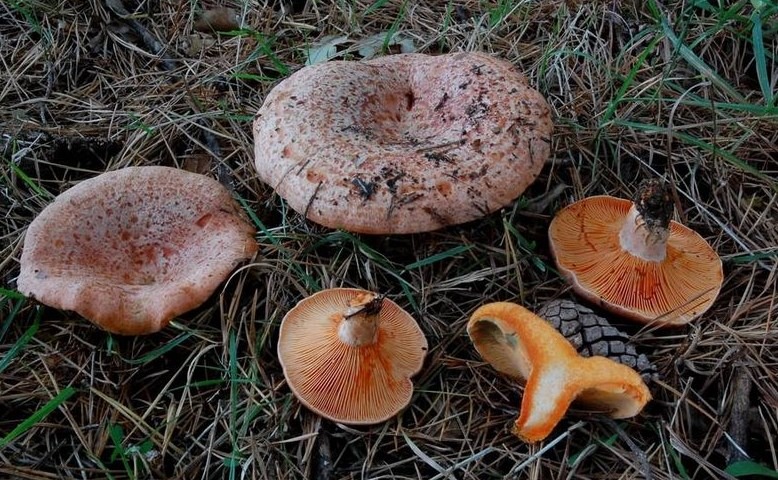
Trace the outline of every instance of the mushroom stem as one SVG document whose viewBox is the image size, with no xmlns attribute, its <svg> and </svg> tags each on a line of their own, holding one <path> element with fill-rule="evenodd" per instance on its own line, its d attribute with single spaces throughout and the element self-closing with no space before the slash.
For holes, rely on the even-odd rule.
<svg viewBox="0 0 778 480">
<path fill-rule="evenodd" d="M 338 330 L 339 338 L 346 344 L 353 347 L 359 347 L 373 344 L 377 341 L 377 337 L 379 324 L 379 315 L 382 305 L 383 297 L 372 294 L 364 294 L 358 296 L 351 300 L 348 308 L 344 314 Z"/>
<path fill-rule="evenodd" d="M 638 211 L 634 203 L 628 213 L 623 226 L 619 234 L 620 245 L 624 250 L 633 255 L 647 261 L 660 262 L 664 260 L 667 250 L 667 241 L 669 237 L 669 228 L 656 224 L 648 223 Z"/>
<path fill-rule="evenodd" d="M 668 187 L 659 179 L 649 179 L 641 183 L 636 192 L 633 202 L 619 236 L 621 246 L 629 253 L 647 261 L 662 262 L 666 256 L 670 222 L 674 211 L 674 205 Z"/>
</svg>

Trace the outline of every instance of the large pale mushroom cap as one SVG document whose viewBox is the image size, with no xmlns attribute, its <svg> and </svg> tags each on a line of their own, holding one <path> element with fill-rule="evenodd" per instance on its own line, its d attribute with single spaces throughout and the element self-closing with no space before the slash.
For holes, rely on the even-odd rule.
<svg viewBox="0 0 778 480">
<path fill-rule="evenodd" d="M 109 332 L 129 335 L 153 333 L 166 326 L 173 317 L 196 307 L 206 300 L 239 262 L 251 257 L 257 250 L 253 228 L 227 190 L 214 179 L 174 168 L 149 166 L 127 168 L 103 174 L 80 183 L 60 195 L 37 216 L 27 229 L 17 287 L 20 292 L 52 307 L 75 311 Z"/>
<path fill-rule="evenodd" d="M 594 196 L 576 202 L 559 211 L 553 219 L 549 228 L 550 246 L 559 270 L 578 294 L 595 304 L 630 319 L 659 326 L 682 325 L 698 317 L 710 308 L 717 297 L 723 282 L 722 264 L 718 255 L 700 235 L 680 223 L 670 220 L 665 246 L 657 242 L 656 258 L 644 258 L 627 250 L 635 248 L 622 240 L 626 236 L 620 232 L 634 233 L 642 227 L 643 221 L 636 215 L 632 201 L 608 196 Z"/>
<path fill-rule="evenodd" d="M 372 342 L 357 346 L 344 342 L 340 333 L 344 317 L 357 300 L 375 298 L 375 294 L 364 290 L 349 288 L 335 288 L 319 292 L 301 301 L 283 318 L 278 341 L 278 353 L 288 385 L 299 400 L 311 410 L 326 418 L 346 424 L 374 424 L 392 417 L 407 405 L 413 392 L 413 385 L 410 378 L 421 369 L 427 349 L 427 341 L 415 320 L 395 303 L 387 299 L 382 300 L 377 320 L 377 331 Z"/>
<path fill-rule="evenodd" d="M 552 126 L 549 107 L 543 98 L 511 64 L 482 53 L 457 53 L 437 56 L 418 54 L 392 55 L 368 61 L 333 61 L 303 68 L 276 86 L 265 100 L 254 121 L 255 163 L 260 178 L 274 188 L 296 211 L 325 226 L 370 234 L 422 232 L 474 220 L 510 203 L 535 179 L 549 155 Z"/>
</svg>

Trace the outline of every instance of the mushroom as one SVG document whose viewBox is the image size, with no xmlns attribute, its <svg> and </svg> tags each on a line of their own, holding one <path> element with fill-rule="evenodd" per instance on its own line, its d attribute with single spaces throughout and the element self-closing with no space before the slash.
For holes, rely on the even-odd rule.
<svg viewBox="0 0 778 480">
<path fill-rule="evenodd" d="M 255 231 L 227 189 L 216 181 L 205 176 L 167 167 L 148 166 L 127 168 L 102 174 L 82 182 L 61 194 L 36 217 L 27 229 L 21 260 L 21 269 L 17 284 L 20 292 L 52 307 L 75 311 L 105 330 L 116 334 L 135 335 L 154 333 L 166 326 L 172 318 L 198 306 L 206 300 L 239 262 L 251 257 L 258 249 L 253 237 Z"/>
<path fill-rule="evenodd" d="M 627 334 L 616 328 L 605 318 L 601 317 L 585 306 L 567 299 L 555 299 L 547 302 L 537 309 L 535 313 L 546 320 L 567 339 L 580 355 L 587 357 L 595 355 L 609 358 L 636 370 L 647 384 L 658 378 L 657 368 L 644 353 L 639 353 Z"/>
<path fill-rule="evenodd" d="M 700 316 L 712 306 L 722 286 L 723 272 L 720 258 L 707 242 L 696 232 L 672 220 L 673 203 L 665 186 L 657 179 L 640 184 L 634 201 L 607 196 L 593 196 L 569 205 L 556 214 L 549 228 L 550 247 L 560 272 L 578 294 L 589 301 L 626 318 L 659 326 L 683 325 Z"/>
<path fill-rule="evenodd" d="M 371 234 L 411 233 L 427 231 L 475 220 L 510 203 L 534 181 L 549 156 L 552 125 L 548 103 L 510 63 L 482 53 L 457 53 L 434 56 L 419 54 L 397 54 L 367 61 L 332 61 L 302 68 L 276 86 L 269 94 L 254 120 L 255 164 L 260 178 L 275 189 L 295 211 L 324 226 Z"/>
<path fill-rule="evenodd" d="M 414 388 L 410 378 L 421 369 L 427 349 L 427 341 L 415 320 L 394 302 L 369 291 L 350 288 L 334 288 L 319 292 L 302 300 L 285 315 L 281 325 L 278 343 L 278 354 L 287 383 L 294 394 L 306 407 L 324 417 L 337 422 L 354 425 L 379 423 L 393 416 L 409 403 Z"/>
<path fill-rule="evenodd" d="M 472 314 L 467 327 L 468 334 L 480 355 L 497 370 L 513 378 L 526 381 L 519 416 L 513 427 L 513 433 L 525 442 L 531 443 L 543 440 L 553 429 L 574 401 L 615 418 L 626 418 L 636 416 L 651 398 L 649 390 L 638 373 L 631 368 L 601 356 L 581 357 L 575 349 L 551 324 L 518 304 L 506 302 L 484 304 Z"/>
</svg>

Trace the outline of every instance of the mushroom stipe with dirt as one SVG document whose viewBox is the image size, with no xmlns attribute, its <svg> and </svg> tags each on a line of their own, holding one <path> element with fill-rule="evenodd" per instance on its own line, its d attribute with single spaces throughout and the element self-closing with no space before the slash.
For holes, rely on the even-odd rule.
<svg viewBox="0 0 778 480">
<path fill-rule="evenodd" d="M 426 338 L 414 318 L 392 301 L 369 291 L 351 288 L 333 288 L 320 291 L 302 300 L 286 314 L 281 323 L 278 342 L 278 355 L 288 385 L 298 399 L 311 410 L 324 417 L 343 424 L 360 425 L 379 423 L 395 415 L 409 403 L 414 388 L 410 378 L 421 369 L 428 347 Z"/>
<path fill-rule="evenodd" d="M 548 233 L 551 251 L 561 273 L 577 294 L 596 305 L 626 318 L 659 327 L 679 326 L 698 318 L 712 306 L 722 286 L 723 278 L 722 262 L 716 252 L 698 233 L 671 219 L 674 206 L 666 187 L 658 179 L 641 182 L 633 201 L 609 196 L 589 197 L 569 205 L 558 212 L 551 222 Z"/>
</svg>

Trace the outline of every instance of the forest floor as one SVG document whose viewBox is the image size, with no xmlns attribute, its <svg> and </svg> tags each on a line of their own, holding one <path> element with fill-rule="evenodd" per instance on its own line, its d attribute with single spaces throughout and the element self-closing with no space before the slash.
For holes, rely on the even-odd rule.
<svg viewBox="0 0 778 480">
<path fill-rule="evenodd" d="M 282 479 L 397 478 L 474 479 L 735 478 L 754 473 L 778 478 L 778 56 L 778 7 L 769 1 L 431 1 L 427 2 L 339 0 L 280 4 L 234 0 L 191 2 L 13 0 L 0 4 L 0 362 L 0 478 L 257 478 Z M 317 226 L 290 209 L 254 172 L 251 120 L 272 87 L 308 62 L 394 53 L 400 50 L 430 53 L 482 50 L 511 61 L 550 102 L 555 126 L 551 157 L 537 181 L 515 202 L 481 220 L 424 234 L 389 236 L 358 235 Z M 583 197 L 607 194 L 629 199 L 642 179 L 659 177 L 670 183 L 677 207 L 676 218 L 704 236 L 723 259 L 725 283 L 712 309 L 688 326 L 669 330 L 644 329 L 609 316 L 656 365 L 659 378 L 651 384 L 653 399 L 639 417 L 613 422 L 575 407 L 544 442 L 528 446 L 511 434 L 523 388 L 482 362 L 464 330 L 470 314 L 486 301 L 510 300 L 534 309 L 554 298 L 575 298 L 554 267 L 545 233 L 556 210 Z M 15 291 L 26 227 L 56 196 L 82 180 L 130 165 L 166 165 L 210 175 L 230 185 L 258 229 L 259 254 L 199 308 L 181 316 L 160 333 L 141 337 L 110 336 L 76 314 L 38 305 Z M 351 428 L 322 419 L 300 405 L 286 384 L 275 348 L 281 318 L 300 299 L 320 289 L 337 286 L 361 287 L 383 293 L 410 311 L 426 333 L 430 348 L 410 406 L 397 416 L 376 426 Z M 193 29 L 202 11 L 225 6 L 236 10 L 239 29 L 220 34 Z"/>
</svg>

